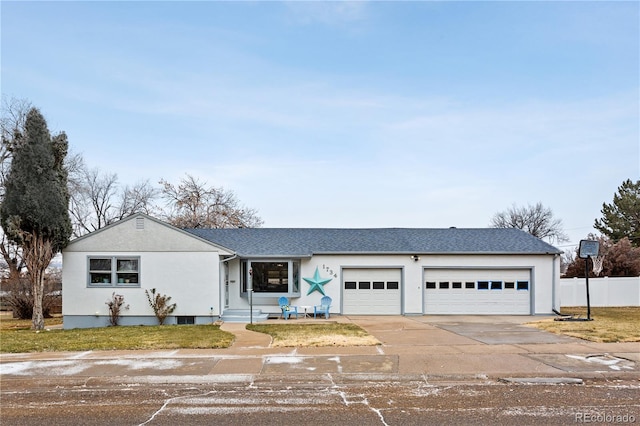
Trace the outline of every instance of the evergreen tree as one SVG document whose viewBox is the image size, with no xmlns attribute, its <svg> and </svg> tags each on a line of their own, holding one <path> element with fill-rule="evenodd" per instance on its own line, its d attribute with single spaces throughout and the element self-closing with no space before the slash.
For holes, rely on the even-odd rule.
<svg viewBox="0 0 640 426">
<path fill-rule="evenodd" d="M 45 271 L 54 255 L 67 245 L 71 232 L 71 225 L 68 211 L 69 195 L 67 187 L 67 173 L 63 163 L 68 149 L 66 134 L 62 133 L 52 138 L 47 127 L 46 121 L 37 108 L 32 108 L 27 115 L 24 134 L 16 142 L 10 171 L 5 182 L 5 195 L 0 210 L 0 219 L 6 234 L 22 248 L 26 269 L 31 282 L 34 301 L 32 329 L 40 330 L 44 328 L 44 320 L 42 306 Z"/>
<path fill-rule="evenodd" d="M 640 247 L 640 179 L 635 183 L 628 179 L 618 188 L 618 192 L 614 196 L 612 204 L 603 203 L 601 212 L 603 217 L 595 220 L 594 228 L 598 230 L 615 242 L 619 241 L 626 237 L 630 240 L 631 244 L 635 247 Z"/>
</svg>

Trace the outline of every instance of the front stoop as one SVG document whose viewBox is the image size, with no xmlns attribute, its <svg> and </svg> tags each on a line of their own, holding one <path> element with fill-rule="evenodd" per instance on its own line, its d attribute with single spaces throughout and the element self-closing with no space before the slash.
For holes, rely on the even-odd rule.
<svg viewBox="0 0 640 426">
<path fill-rule="evenodd" d="M 269 316 L 269 313 L 264 313 L 259 308 L 258 310 L 254 309 L 252 315 L 250 309 L 225 309 L 221 317 L 224 322 L 243 323 L 250 323 L 252 318 L 254 322 L 262 322 L 267 320 Z"/>
</svg>

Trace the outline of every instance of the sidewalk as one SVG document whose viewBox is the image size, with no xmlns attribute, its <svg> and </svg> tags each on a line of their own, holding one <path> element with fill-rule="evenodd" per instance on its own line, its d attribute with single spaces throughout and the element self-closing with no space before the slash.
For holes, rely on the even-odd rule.
<svg viewBox="0 0 640 426">
<path fill-rule="evenodd" d="M 536 317 L 474 317 L 332 316 L 330 321 L 353 322 L 366 330 L 380 341 L 382 345 L 353 347 L 272 348 L 270 336 L 246 330 L 245 324 L 224 323 L 221 328 L 237 336 L 231 347 L 226 349 L 148 351 L 92 351 L 76 353 L 1 354 L 0 373 L 4 376 L 39 375 L 111 377 L 122 376 L 170 376 L 175 379 L 191 377 L 200 380 L 219 380 L 224 375 L 284 377 L 307 375 L 350 375 L 355 378 L 385 375 L 391 377 L 422 376 L 447 380 L 455 378 L 467 380 L 478 378 L 542 377 L 619 378 L 640 380 L 640 343 L 595 343 L 549 333 L 520 324 Z M 288 320 L 298 324 L 310 320 Z M 279 319 L 268 322 L 285 322 Z"/>
</svg>

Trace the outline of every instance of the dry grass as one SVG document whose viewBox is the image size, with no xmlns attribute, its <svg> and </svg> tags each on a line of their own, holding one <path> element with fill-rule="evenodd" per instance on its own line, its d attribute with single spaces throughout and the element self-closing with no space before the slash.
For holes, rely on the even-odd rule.
<svg viewBox="0 0 640 426">
<path fill-rule="evenodd" d="M 234 340 L 233 334 L 220 330 L 218 325 L 166 325 L 164 326 L 126 326 L 85 329 L 34 331 L 27 329 L 0 329 L 0 352 L 22 353 L 27 352 L 110 350 L 144 350 L 190 348 L 194 349 L 207 348 L 228 348 Z"/>
<path fill-rule="evenodd" d="M 591 312 L 592 321 L 557 321 L 550 319 L 527 324 L 557 334 L 562 334 L 596 342 L 640 342 L 640 307 L 608 307 L 604 308 L 592 307 Z M 587 307 L 568 307 L 561 310 L 562 314 L 568 314 L 587 318 Z"/>
<path fill-rule="evenodd" d="M 30 329 L 32 324 L 32 320 L 13 319 L 11 312 L 2 312 L 0 315 L 0 330 L 9 330 Z M 55 316 L 52 318 L 45 318 L 45 328 L 50 327 L 62 325 L 62 316 Z"/>
<path fill-rule="evenodd" d="M 356 325 L 352 324 L 328 323 L 321 324 L 259 324 L 247 325 L 247 329 L 258 332 L 269 334 L 273 338 L 272 347 L 317 347 L 332 346 L 336 347 L 355 346 L 372 346 L 380 344 L 378 340 Z"/>
</svg>

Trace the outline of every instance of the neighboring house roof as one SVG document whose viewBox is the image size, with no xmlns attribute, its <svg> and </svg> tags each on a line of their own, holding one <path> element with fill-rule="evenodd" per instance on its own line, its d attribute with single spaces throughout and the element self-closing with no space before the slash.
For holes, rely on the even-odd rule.
<svg viewBox="0 0 640 426">
<path fill-rule="evenodd" d="M 356 229 L 290 228 L 243 228 L 241 229 L 186 229 L 186 231 L 204 239 L 229 248 L 242 257 L 306 257 L 316 254 L 481 254 L 557 254 L 562 253 L 557 248 L 521 230 L 515 229 L 488 228 L 476 229 L 452 228 L 445 229 L 403 228 Z"/>
</svg>

